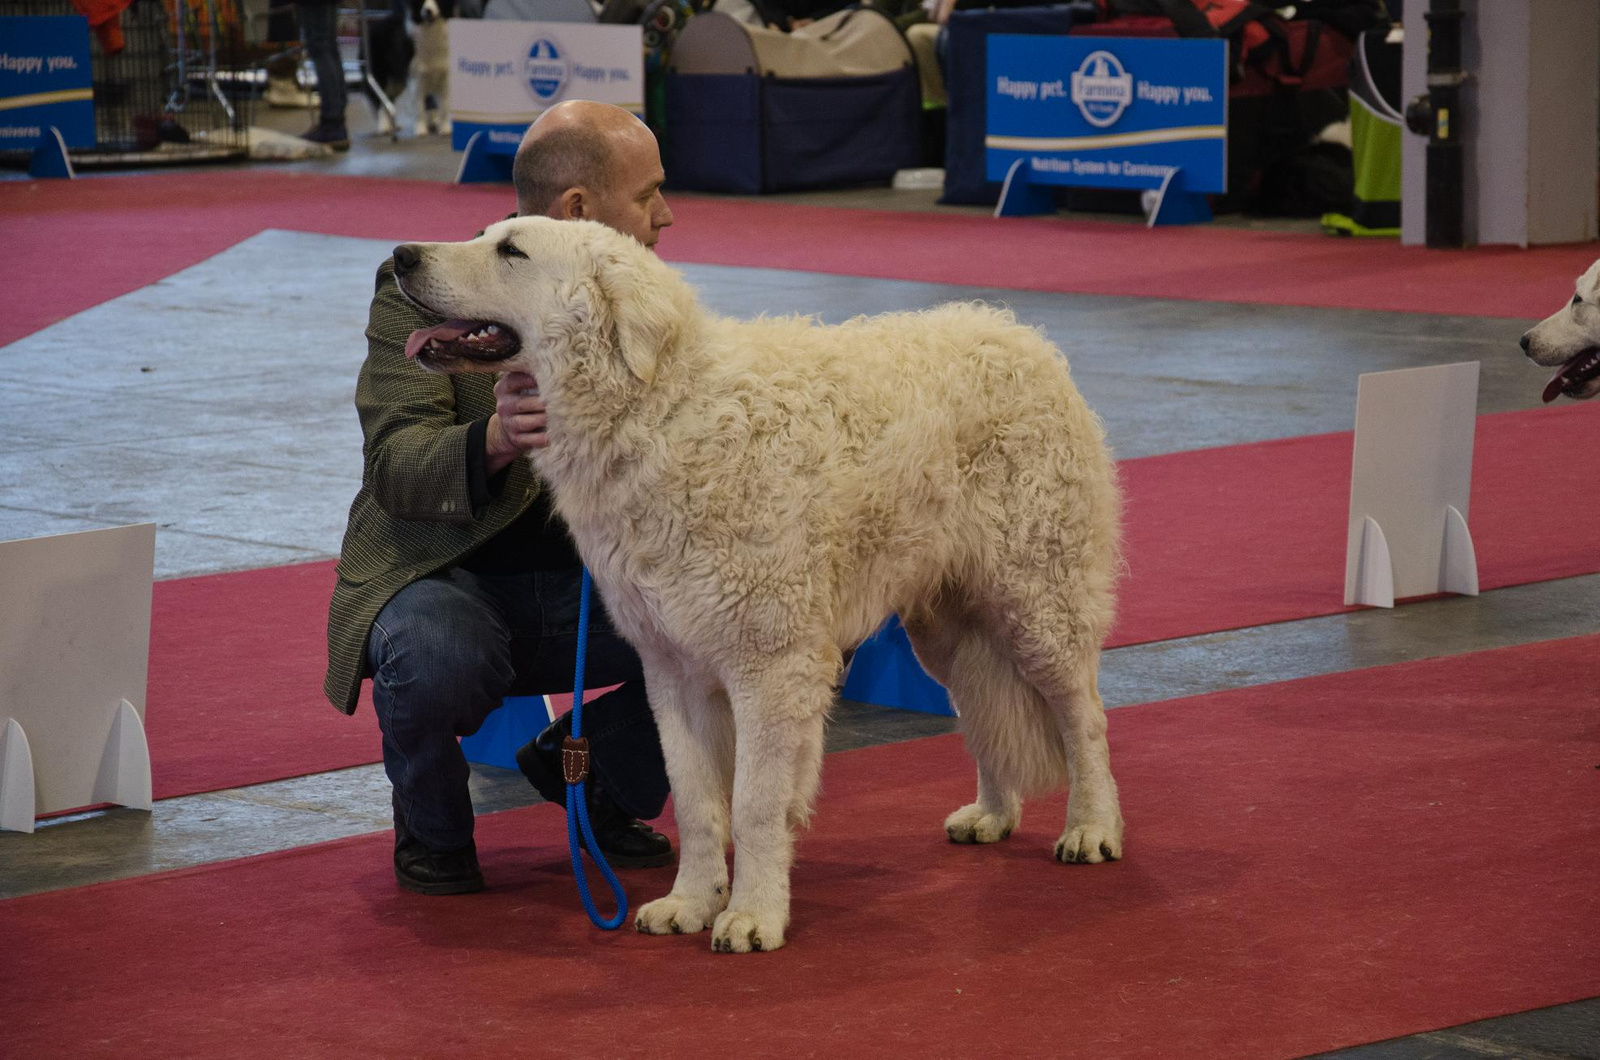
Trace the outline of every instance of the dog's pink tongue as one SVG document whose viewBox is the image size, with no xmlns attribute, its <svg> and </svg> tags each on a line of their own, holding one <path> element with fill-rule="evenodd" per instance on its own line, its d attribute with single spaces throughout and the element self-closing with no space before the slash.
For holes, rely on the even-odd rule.
<svg viewBox="0 0 1600 1060">
<path fill-rule="evenodd" d="M 463 320 L 449 320 L 433 327 L 415 330 L 407 340 L 405 353 L 408 358 L 414 358 L 429 341 L 436 338 L 446 342 L 453 341 L 475 329 L 477 323 Z"/>
<path fill-rule="evenodd" d="M 1566 376 L 1567 368 L 1571 366 L 1571 362 L 1567 365 L 1563 366 L 1549 382 L 1543 392 L 1542 399 L 1544 403 L 1550 403 L 1562 394 L 1567 380 Z"/>
</svg>

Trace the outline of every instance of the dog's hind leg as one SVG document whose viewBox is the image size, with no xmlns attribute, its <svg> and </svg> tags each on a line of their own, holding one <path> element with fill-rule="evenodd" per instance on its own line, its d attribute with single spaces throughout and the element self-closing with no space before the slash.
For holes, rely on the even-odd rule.
<svg viewBox="0 0 1600 1060">
<path fill-rule="evenodd" d="M 1065 656 L 1029 651 L 1025 635 L 1019 649 L 1019 666 L 1047 704 L 1065 750 L 1070 784 L 1066 825 L 1054 848 L 1056 858 L 1065 863 L 1095 863 L 1122 857 L 1124 825 L 1115 781 L 1111 772 L 1106 717 L 1098 686 L 1099 646 L 1086 646 Z M 1071 636 L 1063 636 L 1052 642 L 1072 644 Z"/>
<path fill-rule="evenodd" d="M 819 714 L 805 719 L 800 723 L 803 727 L 800 737 L 800 750 L 795 760 L 794 775 L 794 787 L 789 804 L 788 823 L 791 828 L 803 827 L 809 823 L 820 782 L 825 740 L 826 715 Z"/>
<path fill-rule="evenodd" d="M 959 715 L 966 746 L 977 766 L 977 800 L 952 812 L 945 821 L 945 830 L 952 842 L 986 844 L 1007 838 L 1020 822 L 1023 791 L 1039 785 L 1038 777 L 1053 775 L 1060 767 L 1059 739 L 1053 730 L 1037 723 L 1043 712 L 1036 696 L 990 636 L 963 616 L 943 615 L 908 620 L 905 624 L 919 660 L 946 688 Z"/>
<path fill-rule="evenodd" d="M 821 754 L 823 720 L 832 701 L 837 652 L 831 670 L 820 660 L 799 653 L 766 658 L 729 677 L 729 692 L 737 732 L 733 806 L 735 865 L 731 903 L 715 920 L 712 947 L 721 953 L 776 949 L 784 944 L 789 918 L 793 834 L 791 824 L 801 799 L 808 804 Z"/>
<path fill-rule="evenodd" d="M 646 683 L 660 736 L 674 801 L 680 848 L 678 876 L 669 895 L 639 907 L 634 923 L 638 931 L 650 934 L 677 934 L 704 931 L 729 902 L 729 876 L 726 855 L 730 834 L 730 798 L 734 752 L 733 719 L 726 696 L 708 680 L 694 680 L 670 665 L 645 664 Z"/>
</svg>

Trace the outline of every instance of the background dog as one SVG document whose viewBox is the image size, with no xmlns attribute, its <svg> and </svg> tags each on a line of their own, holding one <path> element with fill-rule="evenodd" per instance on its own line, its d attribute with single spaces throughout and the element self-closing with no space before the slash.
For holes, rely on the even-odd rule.
<svg viewBox="0 0 1600 1060">
<path fill-rule="evenodd" d="M 368 28 L 370 52 L 369 63 L 372 77 L 390 101 L 397 106 L 408 85 L 415 49 L 407 16 L 402 8 L 370 23 Z M 381 133 L 386 135 L 393 132 L 394 124 L 369 84 L 364 89 Z"/>
<path fill-rule="evenodd" d="M 417 106 L 416 135 L 449 134 L 451 126 L 448 114 L 448 28 L 445 21 L 456 16 L 457 0 L 407 0 L 406 4 L 373 23 L 369 29 L 371 73 L 396 109 L 414 81 Z M 382 134 L 394 131 L 388 114 L 369 87 L 366 91 Z"/>
<path fill-rule="evenodd" d="M 637 910 L 636 927 L 653 934 L 713 931 L 713 948 L 727 953 L 778 948 L 786 938 L 793 828 L 807 820 L 819 784 L 825 720 L 846 651 L 898 611 L 924 666 L 949 689 L 978 772 L 977 799 L 945 819 L 946 835 L 960 843 L 1003 841 L 1019 822 L 1023 794 L 1070 788 L 1066 823 L 1053 851 L 1060 862 L 1091 863 L 1121 857 L 1124 833 L 1097 683 L 1100 647 L 1112 618 L 1120 497 L 1101 425 L 1079 394 L 1057 349 L 1005 312 L 967 303 L 823 326 L 805 317 L 738 322 L 706 313 L 682 278 L 634 240 L 596 223 L 523 218 L 495 224 L 471 243 L 401 245 L 393 256 L 400 289 L 421 308 L 453 320 L 413 334 L 406 352 L 431 371 L 530 371 L 547 400 L 549 446 L 530 455 L 599 587 L 615 625 L 639 651 L 675 797 L 682 853 L 672 893 Z M 731 889 L 725 849 L 736 841 Z"/>
<path fill-rule="evenodd" d="M 409 0 L 414 24 L 414 39 L 416 46 L 416 69 L 417 91 L 420 103 L 416 134 L 448 134 L 451 130 L 448 108 L 449 65 L 447 20 L 456 17 L 457 0 Z"/>
<path fill-rule="evenodd" d="M 1576 293 L 1566 306 L 1525 333 L 1519 344 L 1535 365 L 1561 368 L 1544 389 L 1543 400 L 1547 403 L 1562 395 L 1581 400 L 1591 399 L 1600 393 L 1600 260 L 1576 281 Z"/>
</svg>

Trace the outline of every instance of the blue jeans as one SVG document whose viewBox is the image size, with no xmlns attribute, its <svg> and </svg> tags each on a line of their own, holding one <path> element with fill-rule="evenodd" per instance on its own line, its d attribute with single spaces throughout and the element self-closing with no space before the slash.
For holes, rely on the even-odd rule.
<svg viewBox="0 0 1600 1060">
<path fill-rule="evenodd" d="M 299 2 L 295 4 L 307 53 L 315 70 L 320 101 L 320 122 L 344 126 L 347 100 L 347 92 L 337 35 L 338 4 L 333 0 L 323 2 Z"/>
<path fill-rule="evenodd" d="M 395 807 L 412 834 L 433 852 L 457 851 L 472 843 L 474 819 L 468 787 L 469 769 L 457 739 L 474 733 L 505 696 L 568 692 L 573 688 L 581 571 L 571 570 L 496 576 L 449 569 L 405 587 L 382 608 L 368 637 L 367 658 L 382 741 L 385 768 L 395 790 Z M 613 629 L 597 594 L 591 610 L 585 677 L 586 687 L 623 686 L 585 705 L 585 735 L 590 739 L 594 768 L 612 799 L 633 817 L 653 817 L 660 813 L 667 793 L 665 769 L 636 653 Z"/>
</svg>

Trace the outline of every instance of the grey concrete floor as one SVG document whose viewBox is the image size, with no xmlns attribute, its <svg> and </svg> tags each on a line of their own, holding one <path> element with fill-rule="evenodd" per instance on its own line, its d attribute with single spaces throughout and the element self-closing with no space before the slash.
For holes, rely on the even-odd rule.
<svg viewBox="0 0 1600 1060">
<path fill-rule="evenodd" d="M 268 231 L 173 277 L 57 324 L 0 350 L 0 540 L 152 519 L 158 523 L 158 578 L 332 557 L 360 474 L 360 436 L 351 403 L 372 272 L 390 248 L 387 243 Z M 1008 304 L 1064 347 L 1080 386 L 1106 422 L 1118 456 L 1127 457 L 1350 428 L 1359 372 L 1470 360 L 1483 362 L 1480 412 L 1533 407 L 1544 380 L 1514 346 L 1525 321 L 1234 305 L 966 288 L 752 269 L 684 267 L 712 309 L 735 315 L 805 311 L 827 319 L 973 297 Z M 1102 690 L 1111 707 L 1331 672 L 1600 631 L 1600 574 L 1455 598 L 1125 648 L 1106 654 Z M 32 836 L 0 833 L 0 899 L 308 844 L 388 828 L 388 784 L 376 765 L 161 802 L 151 814 L 116 809 L 52 821 Z M 1600 1057 L 1600 1002 L 1586 1002 L 1329 1054 L 1359 1060 L 1478 1057 Z M 448 181 L 459 159 L 440 140 L 377 139 L 352 105 L 356 146 L 350 153 L 298 166 L 326 172 Z M 829 731 L 830 751 L 949 732 L 949 719 L 841 702 Z M 863 189 L 789 197 L 794 201 L 893 209 L 938 209 L 929 193 Z M 479 766 L 472 782 L 480 813 L 538 801 L 518 774 Z M 262 110 L 258 123 L 298 132 L 306 115 Z M 88 405 L 104 415 L 65 414 Z"/>
</svg>

